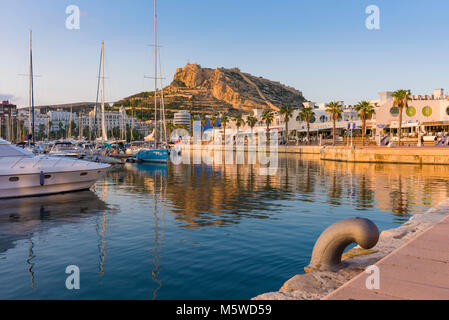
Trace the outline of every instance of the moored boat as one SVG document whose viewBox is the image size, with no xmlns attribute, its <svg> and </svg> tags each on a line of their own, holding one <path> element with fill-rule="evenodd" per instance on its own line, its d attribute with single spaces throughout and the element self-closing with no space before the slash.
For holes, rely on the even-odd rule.
<svg viewBox="0 0 449 320">
<path fill-rule="evenodd" d="M 168 150 L 166 149 L 159 148 L 157 149 L 143 149 L 138 152 L 137 153 L 135 157 L 136 157 L 137 161 L 144 162 L 166 163 L 168 162 Z"/>
<path fill-rule="evenodd" d="M 154 61 L 155 63 L 154 76 L 154 128 L 153 132 L 148 139 L 154 141 L 152 147 L 139 150 L 135 156 L 136 160 L 140 162 L 168 163 L 169 150 L 161 145 L 159 138 L 164 135 L 166 141 L 165 113 L 163 93 L 162 76 L 158 74 L 158 69 L 160 72 L 160 59 L 158 58 L 159 50 L 158 52 L 159 45 L 158 40 L 157 25 L 156 0 L 154 2 L 154 37 L 155 41 L 154 46 Z M 161 104 L 160 102 L 161 110 L 161 119 L 162 123 L 160 129 L 165 129 L 158 133 L 158 120 L 157 116 L 158 112 L 158 89 L 157 80 L 161 79 L 161 88 L 160 92 Z M 158 60 L 159 60 L 159 69 L 158 66 Z"/>
<path fill-rule="evenodd" d="M 80 148 L 70 142 L 66 141 L 59 141 L 54 144 L 54 145 L 49 152 L 49 155 L 52 156 L 74 157 L 78 158 L 82 156 L 82 153 Z"/>
<path fill-rule="evenodd" d="M 43 195 L 68 192 L 89 189 L 106 171 L 110 166 L 106 164 L 97 163 L 63 157 L 37 156 L 32 153 L 18 147 L 12 145 L 6 141 L 0 139 L 0 198 L 8 198 Z"/>
</svg>

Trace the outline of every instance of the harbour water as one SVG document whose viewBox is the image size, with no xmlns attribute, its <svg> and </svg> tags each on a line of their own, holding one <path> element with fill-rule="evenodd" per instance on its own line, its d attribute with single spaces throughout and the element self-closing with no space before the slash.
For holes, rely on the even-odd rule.
<svg viewBox="0 0 449 320">
<path fill-rule="evenodd" d="M 35 198 L 0 200 L 0 299 L 249 299 L 263 292 L 276 291 L 287 280 L 302 271 L 309 261 L 315 240 L 326 227 L 343 218 L 359 216 L 372 219 L 382 231 L 406 222 L 412 214 L 422 213 L 432 206 L 449 197 L 448 167 L 432 166 L 323 162 L 317 156 L 279 155 L 279 169 L 276 175 L 262 176 L 254 165 L 167 165 L 127 164 L 124 168 L 111 171 L 89 191 Z M 81 273 L 80 290 L 67 290 L 65 269 L 70 265 L 78 265 Z"/>
</svg>

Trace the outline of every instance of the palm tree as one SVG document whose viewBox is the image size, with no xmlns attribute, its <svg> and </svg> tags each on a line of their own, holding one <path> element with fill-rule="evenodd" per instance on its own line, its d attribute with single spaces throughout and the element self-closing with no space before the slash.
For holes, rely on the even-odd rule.
<svg viewBox="0 0 449 320">
<path fill-rule="evenodd" d="M 305 108 L 301 109 L 297 116 L 296 121 L 305 121 L 307 126 L 307 140 L 309 143 L 310 139 L 310 123 L 311 119 L 314 115 L 313 109 L 310 107 L 303 107 Z"/>
<path fill-rule="evenodd" d="M 210 122 L 213 127 L 214 130 L 216 126 L 217 117 L 216 116 L 212 116 L 211 118 L 210 116 Z"/>
<path fill-rule="evenodd" d="M 393 102 L 393 106 L 398 108 L 399 110 L 399 116 L 398 137 L 398 145 L 400 145 L 402 132 L 401 133 L 402 127 L 402 118 L 403 108 L 407 109 L 408 107 L 408 101 L 411 100 L 411 96 L 410 98 L 411 93 L 407 90 L 402 89 L 395 91 L 392 95 L 392 96 L 394 100 Z"/>
<path fill-rule="evenodd" d="M 366 120 L 370 118 L 375 113 L 374 106 L 372 105 L 367 101 L 362 101 L 355 105 L 355 110 L 359 115 L 362 121 L 362 145 L 365 145 L 366 127 Z"/>
<path fill-rule="evenodd" d="M 190 136 L 193 136 L 193 130 L 195 118 L 191 113 L 190 120 L 190 130 L 189 132 Z"/>
<path fill-rule="evenodd" d="M 253 133 L 253 129 L 257 123 L 258 121 L 258 119 L 254 116 L 248 116 L 246 121 L 247 125 L 251 128 L 251 133 Z"/>
<path fill-rule="evenodd" d="M 242 118 L 242 116 L 243 115 L 239 114 L 234 117 L 234 121 L 237 128 L 237 131 L 239 131 L 239 128 L 245 124 L 245 122 Z"/>
<path fill-rule="evenodd" d="M 72 132 L 75 133 L 75 137 L 76 136 L 76 132 L 77 126 L 75 122 L 76 121 L 71 121 L 70 126 L 70 130 L 68 138 L 71 138 L 73 136 Z"/>
<path fill-rule="evenodd" d="M 40 124 L 39 126 L 38 137 L 39 140 L 43 140 L 43 139 L 45 135 L 45 126 L 44 124 Z"/>
<path fill-rule="evenodd" d="M 264 110 L 262 114 L 262 118 L 261 119 L 266 123 L 267 129 L 267 144 L 269 139 L 270 126 L 274 119 L 274 115 L 275 117 L 273 110 L 269 108 L 268 108 Z"/>
<path fill-rule="evenodd" d="M 168 132 L 168 136 L 170 140 L 171 138 L 171 134 L 174 129 L 175 129 L 175 125 L 171 122 L 169 122 L 166 125 L 167 130 Z"/>
<path fill-rule="evenodd" d="M 54 122 L 50 121 L 48 123 L 48 138 L 50 141 L 50 138 L 52 130 L 51 130 L 53 123 Z"/>
<path fill-rule="evenodd" d="M 207 120 L 205 116 L 203 115 L 200 120 L 202 132 L 201 130 L 202 135 L 204 131 L 204 128 L 207 124 Z"/>
<path fill-rule="evenodd" d="M 285 124 L 285 137 L 288 142 L 288 135 L 289 137 L 288 130 L 288 122 L 291 118 L 293 114 L 293 109 L 291 106 L 283 105 L 285 106 L 281 106 L 279 113 L 283 116 Z"/>
<path fill-rule="evenodd" d="M 335 102 L 335 101 L 329 103 L 326 108 L 326 112 L 330 114 L 332 118 L 333 124 L 333 146 L 335 146 L 336 136 L 335 137 L 336 124 L 336 120 L 340 117 L 343 112 L 343 106 L 339 103 L 341 102 Z"/>
<path fill-rule="evenodd" d="M 58 125 L 59 127 L 59 132 L 60 138 L 63 138 L 64 134 L 63 129 L 63 123 L 61 122 L 60 121 Z"/>
<path fill-rule="evenodd" d="M 253 116 L 248 116 L 246 120 L 247 125 L 251 128 L 251 139 L 255 139 L 255 136 L 253 134 L 253 129 L 258 122 L 258 121 L 257 117 Z M 255 140 L 251 140 L 254 141 L 251 143 L 254 143 Z"/>
<path fill-rule="evenodd" d="M 226 127 L 230 120 L 229 119 L 227 116 L 223 116 L 220 118 L 220 122 L 223 127 L 223 131 L 224 137 L 223 143 L 225 143 L 226 137 Z"/>
</svg>

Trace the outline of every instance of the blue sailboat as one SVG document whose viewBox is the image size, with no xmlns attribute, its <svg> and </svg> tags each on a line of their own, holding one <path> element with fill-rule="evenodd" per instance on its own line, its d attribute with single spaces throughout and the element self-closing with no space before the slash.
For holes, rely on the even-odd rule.
<svg viewBox="0 0 449 320">
<path fill-rule="evenodd" d="M 143 149 L 139 151 L 136 155 L 136 159 L 141 162 L 146 162 L 163 163 L 167 163 L 169 154 L 167 149 L 161 149 Z"/>
<path fill-rule="evenodd" d="M 154 84 L 155 92 L 154 96 L 155 110 L 155 114 L 154 143 L 154 147 L 140 150 L 136 155 L 136 161 L 143 162 L 168 163 L 169 151 L 165 148 L 160 148 L 158 133 L 157 104 L 157 98 L 158 89 L 157 85 L 158 73 L 158 51 L 159 45 L 158 41 L 157 26 L 156 0 L 154 0 L 154 39 L 155 37 L 154 50 L 155 65 L 154 72 Z M 161 119 L 165 129 L 165 115 L 163 99 L 163 95 L 162 76 L 158 79 L 161 79 L 161 107 L 162 111 L 161 115 Z M 166 139 L 166 133 L 164 133 L 165 137 Z M 162 136 L 162 129 L 161 134 Z"/>
</svg>

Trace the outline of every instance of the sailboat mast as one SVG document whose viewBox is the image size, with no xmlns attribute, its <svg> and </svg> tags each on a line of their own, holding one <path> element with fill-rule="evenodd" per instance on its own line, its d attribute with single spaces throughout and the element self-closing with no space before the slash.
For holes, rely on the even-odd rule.
<svg viewBox="0 0 449 320">
<path fill-rule="evenodd" d="M 154 51 L 155 49 L 154 56 L 155 60 L 154 79 L 155 83 L 154 84 L 155 88 L 154 92 L 155 112 L 155 130 L 154 128 L 155 136 L 154 135 L 155 142 L 155 146 L 157 147 L 158 142 L 158 138 L 157 117 L 157 67 L 157 51 L 158 47 L 157 34 L 157 25 L 156 0 L 154 0 L 154 36 L 155 40 L 154 45 Z"/>
<path fill-rule="evenodd" d="M 32 30 L 30 30 L 29 49 L 29 92 L 29 111 L 28 126 L 30 134 L 32 131 L 31 117 L 32 105 L 31 99 L 32 91 L 32 87 L 31 78 L 32 80 L 31 73 L 31 56 L 32 38 Z"/>
<path fill-rule="evenodd" d="M 79 112 L 78 115 L 78 139 L 80 140 L 82 139 L 82 135 L 83 131 L 82 125 L 81 112 Z"/>
<path fill-rule="evenodd" d="M 104 97 L 105 99 L 104 88 L 104 78 L 105 80 L 104 73 L 104 43 L 102 40 L 102 121 L 102 142 L 108 141 L 107 140 L 107 134 L 105 124 L 105 104 Z"/>
<path fill-rule="evenodd" d="M 32 30 L 30 30 L 30 49 L 29 47 L 30 53 L 30 70 L 29 77 L 30 75 L 29 82 L 29 102 L 30 108 L 29 106 L 30 112 L 30 132 L 32 135 L 32 140 L 34 145 L 35 141 L 35 137 L 34 108 L 34 91 L 33 85 L 34 87 L 33 80 L 33 72 L 32 51 Z"/>
<path fill-rule="evenodd" d="M 163 86 L 163 82 L 162 71 L 160 53 L 160 48 L 158 51 L 159 72 L 160 76 L 161 96 L 161 115 L 162 127 L 161 131 L 164 137 L 163 141 L 167 144 L 167 132 L 165 116 L 165 110 Z M 158 42 L 159 42 L 159 38 L 158 37 Z M 159 47 L 159 43 L 158 44 Z"/>
<path fill-rule="evenodd" d="M 98 138 L 99 136 L 100 128 L 99 118 L 98 120 L 99 113 L 98 102 L 100 86 L 101 76 L 102 56 L 102 51 L 101 49 L 100 56 L 100 60 L 99 64 L 97 86 L 96 99 L 94 113 L 95 118 L 94 119 L 94 139 Z"/>
<path fill-rule="evenodd" d="M 68 132 L 67 139 L 70 139 L 72 136 L 72 104 L 70 108 L 69 121 L 69 128 Z"/>
</svg>

